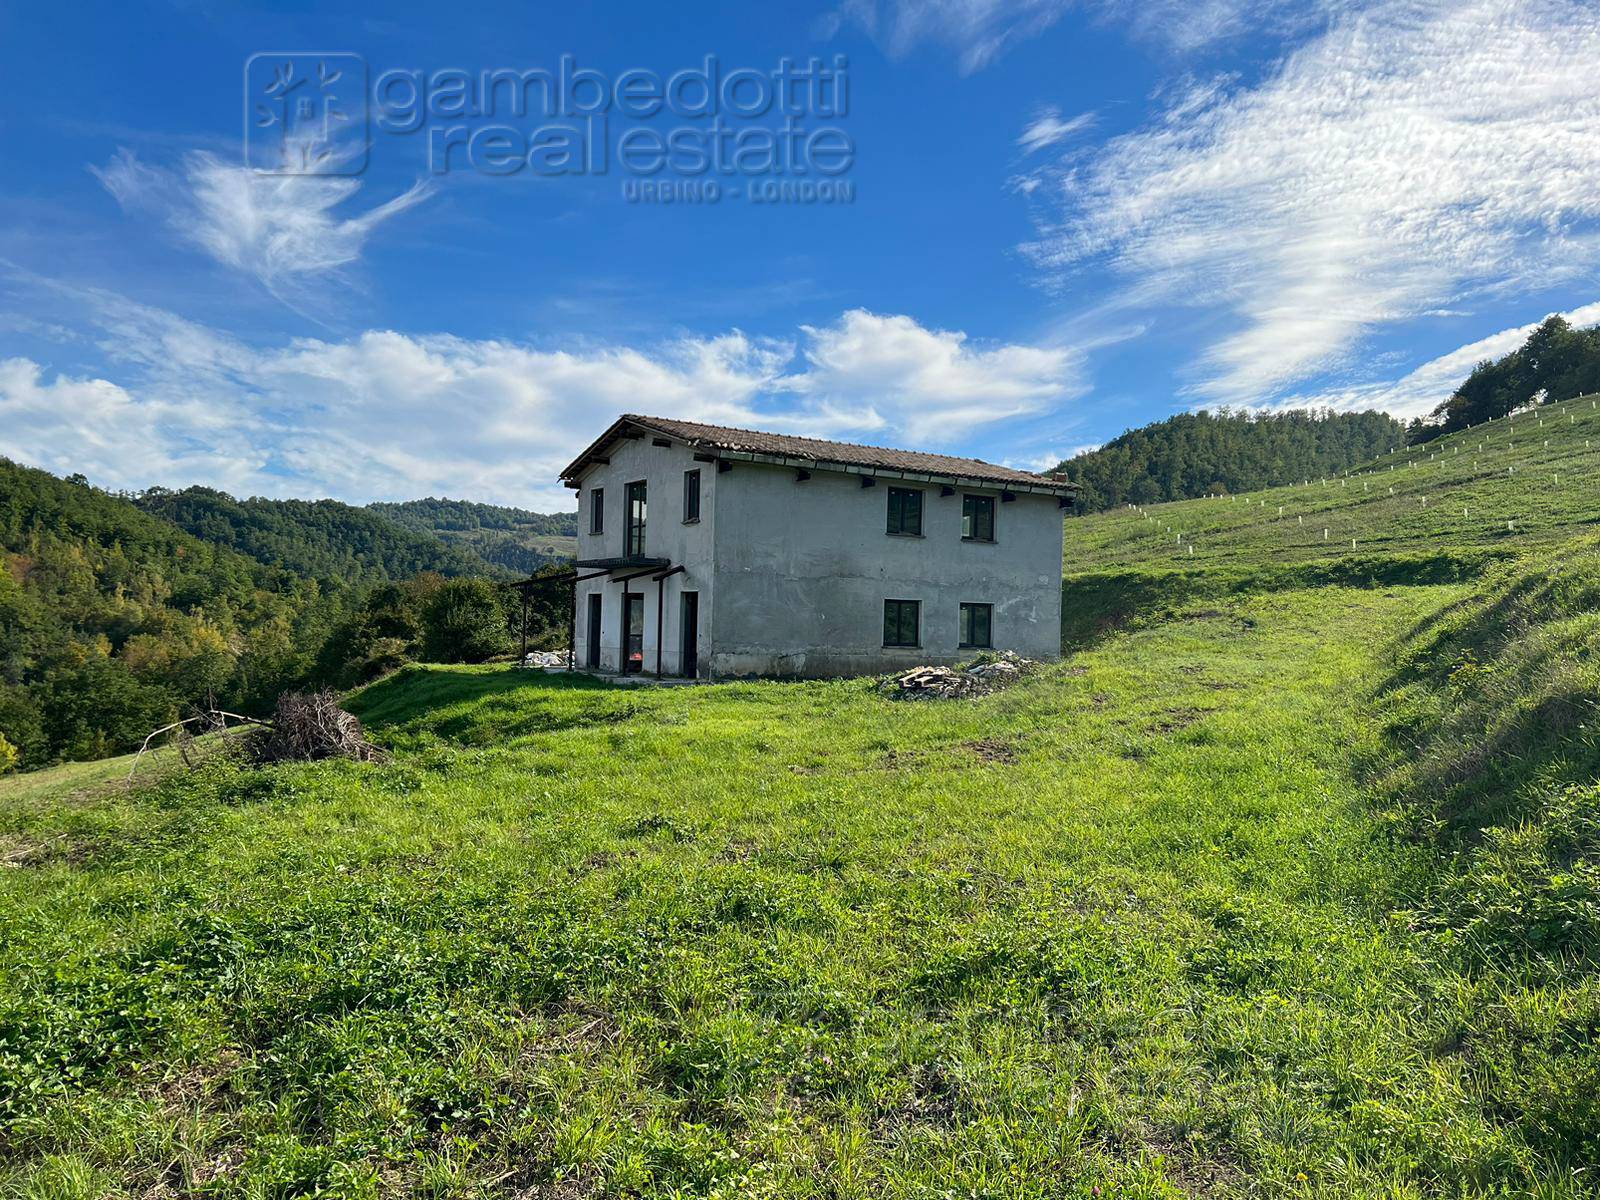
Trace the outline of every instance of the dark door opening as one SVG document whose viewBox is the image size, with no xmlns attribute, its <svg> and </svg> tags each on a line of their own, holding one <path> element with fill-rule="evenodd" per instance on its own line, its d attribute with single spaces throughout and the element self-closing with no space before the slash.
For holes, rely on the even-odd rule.
<svg viewBox="0 0 1600 1200">
<path fill-rule="evenodd" d="M 599 669 L 601 662 L 601 632 L 603 608 L 603 595 L 598 592 L 589 594 L 587 608 L 586 637 L 587 641 L 586 654 L 586 665 L 591 669 Z"/>
<path fill-rule="evenodd" d="M 623 627 L 625 631 L 623 664 L 622 669 L 624 673 L 637 673 L 643 670 L 645 606 L 643 593 L 625 593 Z"/>
<path fill-rule="evenodd" d="M 680 630 L 681 628 L 681 642 L 680 673 L 685 677 L 694 678 L 698 674 L 698 593 L 693 591 L 682 593 Z"/>
</svg>

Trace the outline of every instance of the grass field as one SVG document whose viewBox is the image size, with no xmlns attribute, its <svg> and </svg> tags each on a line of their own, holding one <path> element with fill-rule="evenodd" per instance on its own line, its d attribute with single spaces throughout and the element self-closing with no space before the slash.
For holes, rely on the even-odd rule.
<svg viewBox="0 0 1600 1200">
<path fill-rule="evenodd" d="M 1390 539 L 1355 559 L 1283 542 L 1284 526 L 1238 516 L 1227 499 L 1167 506 L 1200 547 L 1191 562 L 1138 551 L 1150 523 L 1124 513 L 1068 523 L 1090 571 L 1067 579 L 1069 655 L 1010 690 L 969 702 L 898 704 L 859 681 L 627 690 L 506 668 L 410 668 L 351 699 L 393 762 L 252 768 L 224 760 L 124 790 L 117 766 L 0 781 L 0 1187 L 0 1193 L 57 1200 L 117 1195 L 1007 1197 L 1595 1195 L 1600 1145 L 1600 548 L 1576 500 L 1509 542 L 1420 529 L 1391 500 L 1354 498 L 1322 501 Z"/>
<path fill-rule="evenodd" d="M 1600 398 L 1586 397 L 1497 421 L 1414 448 L 1404 448 L 1348 475 L 1250 493 L 1136 508 L 1126 507 L 1068 523 L 1066 546 L 1067 574 L 1130 566 L 1239 566 L 1397 555 L 1505 556 L 1546 548 L 1580 530 L 1600 526 Z"/>
</svg>

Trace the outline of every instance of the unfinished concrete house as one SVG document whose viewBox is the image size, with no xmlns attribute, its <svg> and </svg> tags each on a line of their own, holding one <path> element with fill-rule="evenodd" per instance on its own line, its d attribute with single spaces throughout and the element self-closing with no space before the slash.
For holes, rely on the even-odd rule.
<svg viewBox="0 0 1600 1200">
<path fill-rule="evenodd" d="M 579 520 L 574 657 L 590 670 L 694 677 L 833 676 L 884 672 L 920 663 L 957 664 L 989 649 L 1009 649 L 1034 659 L 1059 656 L 1063 517 L 1077 489 L 1064 481 L 971 459 L 834 442 L 627 414 L 616 421 L 562 472 L 563 482 L 578 492 Z"/>
</svg>

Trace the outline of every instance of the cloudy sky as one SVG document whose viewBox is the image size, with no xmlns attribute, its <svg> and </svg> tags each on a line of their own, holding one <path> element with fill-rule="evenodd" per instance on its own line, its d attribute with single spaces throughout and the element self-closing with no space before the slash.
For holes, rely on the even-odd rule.
<svg viewBox="0 0 1600 1200">
<path fill-rule="evenodd" d="M 1600 10 L 1579 0 L 872 0 L 751 6 L 514 5 L 476 15 L 390 4 L 372 18 L 174 3 L 0 9 L 0 57 L 12 102 L 0 119 L 0 454 L 121 489 L 202 482 L 238 493 L 371 500 L 446 494 L 540 508 L 571 507 L 555 473 L 616 414 L 626 410 L 968 454 L 1035 468 L 1148 421 L 1194 407 L 1317 405 L 1421 414 L 1444 397 L 1478 358 L 1509 350 L 1547 312 L 1600 323 Z M 791 128 L 847 139 L 847 163 L 804 171 L 758 158 L 646 171 L 621 153 L 631 132 L 704 138 L 713 114 L 689 110 L 611 111 L 586 125 L 569 113 L 451 108 L 448 80 L 573 66 L 608 83 L 703 70 L 709 54 L 724 79 L 819 61 L 843 89 L 796 93 Z M 584 170 L 510 160 L 558 127 L 589 139 Z M 723 92 L 730 137 L 778 126 L 777 109 L 745 113 Z M 322 146 L 315 173 L 283 173 L 286 153 Z M 294 65 L 295 138 L 271 139 L 289 129 L 282 64 Z M 798 200 L 791 187 L 827 176 L 833 198 Z"/>
</svg>

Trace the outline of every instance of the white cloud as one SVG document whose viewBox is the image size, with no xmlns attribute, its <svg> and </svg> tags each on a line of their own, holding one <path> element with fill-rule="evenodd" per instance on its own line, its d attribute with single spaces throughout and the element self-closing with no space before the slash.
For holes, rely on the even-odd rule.
<svg viewBox="0 0 1600 1200">
<path fill-rule="evenodd" d="M 805 326 L 804 369 L 779 379 L 778 386 L 820 402 L 827 423 L 847 429 L 898 431 L 913 441 L 941 443 L 988 424 L 1042 411 L 1050 404 L 1085 390 L 1077 377 L 1083 358 L 1077 349 L 1009 344 L 983 348 L 970 345 L 964 332 L 930 330 L 907 316 L 883 316 L 856 308 L 827 327 Z"/>
<path fill-rule="evenodd" d="M 1272 408 L 1326 407 L 1341 411 L 1380 409 L 1402 419 L 1426 415 L 1455 391 L 1479 361 L 1501 357 L 1520 347 L 1541 322 L 1534 322 L 1494 333 L 1427 362 L 1396 380 L 1328 389 L 1317 393 L 1287 397 L 1273 404 Z M 1560 314 L 1576 327 L 1600 325 L 1600 301 Z"/>
<path fill-rule="evenodd" d="M 58 289 L 94 322 L 115 380 L 50 373 L 27 358 L 0 363 L 0 454 L 119 487 L 205 483 L 238 493 L 333 497 L 355 501 L 447 494 L 545 509 L 570 507 L 570 495 L 555 482 L 559 469 L 621 411 L 636 411 L 828 437 L 871 432 L 875 440 L 940 445 L 1013 415 L 1036 412 L 1076 391 L 1074 351 L 1014 344 L 976 347 L 960 332 L 928 330 L 910 318 L 849 311 L 831 325 L 802 328 L 799 344 L 751 337 L 738 331 L 644 346 L 596 345 L 560 349 L 506 341 L 372 331 L 344 340 L 305 339 L 258 349 L 217 331 L 104 292 Z"/>
<path fill-rule="evenodd" d="M 1600 92 L 1593 85 L 1594 63 L 1600 60 L 1600 10 L 1578 0 L 1470 0 L 1447 3 L 1389 0 L 1338 18 L 1330 31 L 1293 53 L 1264 84 L 1187 93 L 1150 128 L 1113 140 L 1088 164 L 1073 164 L 1058 176 L 1062 216 L 1030 250 L 1055 273 L 1101 262 L 1121 273 L 1141 299 L 1201 305 L 1231 315 L 1233 328 L 1210 346 L 1197 365 L 1196 395 L 1208 401 L 1267 402 L 1297 383 L 1344 364 L 1368 333 L 1487 291 L 1510 293 L 1578 278 L 1600 261 Z"/>
<path fill-rule="evenodd" d="M 1094 113 L 1085 113 L 1063 120 L 1058 109 L 1048 108 L 1039 113 L 1024 129 L 1017 143 L 1027 154 L 1061 141 L 1092 126 L 1095 121 Z"/>
<path fill-rule="evenodd" d="M 831 36 L 847 21 L 861 28 L 893 57 L 903 56 L 925 43 L 936 43 L 956 51 L 959 70 L 967 75 L 991 64 L 1013 46 L 1042 34 L 1074 10 L 1097 22 L 1124 26 L 1136 37 L 1185 55 L 1239 35 L 1282 36 L 1307 27 L 1325 7 L 1343 0 L 846 0 L 817 26 L 824 37 Z"/>
<path fill-rule="evenodd" d="M 229 165 L 207 151 L 186 154 L 181 173 L 150 167 L 124 148 L 104 167 L 90 170 L 127 211 L 151 214 L 165 223 L 176 236 L 226 266 L 253 275 L 277 296 L 293 300 L 300 281 L 334 272 L 357 261 L 376 227 L 422 202 L 429 192 L 422 182 L 406 192 L 357 216 L 340 217 L 334 211 L 361 191 L 361 182 L 353 178 L 309 175 L 268 175 L 245 166 Z"/>
</svg>

